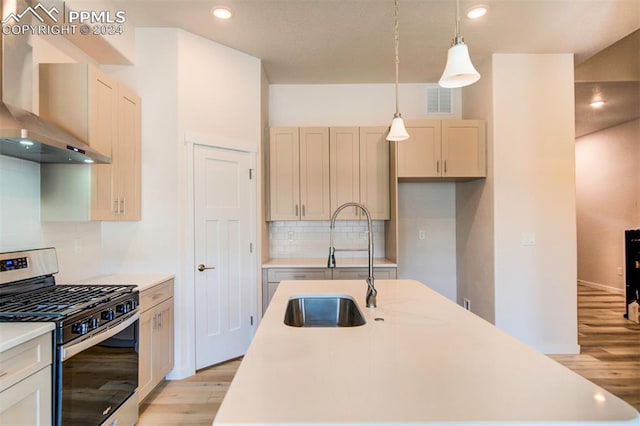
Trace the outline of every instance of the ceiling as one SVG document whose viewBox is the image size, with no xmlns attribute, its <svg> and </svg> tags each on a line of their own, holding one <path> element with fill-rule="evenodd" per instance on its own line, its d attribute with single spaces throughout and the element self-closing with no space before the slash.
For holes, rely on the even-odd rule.
<svg viewBox="0 0 640 426">
<path fill-rule="evenodd" d="M 394 4 L 392 0 L 130 0 L 113 0 L 127 13 L 127 22 L 137 26 L 178 27 L 261 59 L 270 84 L 390 83 L 394 81 Z M 574 53 L 576 66 L 626 36 L 640 28 L 640 0 L 461 0 L 461 34 L 469 47 L 472 60 L 477 66 L 488 59 L 492 53 Z M 452 0 L 399 0 L 400 62 L 400 83 L 422 83 L 437 82 L 445 65 L 448 46 L 454 34 L 456 1 Z M 620 110 L 609 117 L 606 108 L 599 112 L 601 119 L 595 119 L 594 112 L 577 105 L 577 126 L 583 134 L 609 126 L 621 117 Z M 621 105 L 638 104 L 637 86 L 619 85 L 608 90 L 617 96 L 636 97 L 612 103 Z M 489 13 L 481 19 L 471 21 L 464 12 L 477 3 L 489 6 Z M 226 5 L 234 14 L 229 21 L 216 20 L 210 13 L 214 5 Z M 576 95 L 589 93 L 595 89 L 585 83 L 576 86 Z"/>
</svg>

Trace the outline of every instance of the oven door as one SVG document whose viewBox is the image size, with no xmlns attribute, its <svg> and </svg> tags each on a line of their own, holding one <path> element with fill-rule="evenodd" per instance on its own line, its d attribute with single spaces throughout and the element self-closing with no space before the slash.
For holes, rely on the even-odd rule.
<svg viewBox="0 0 640 426">
<path fill-rule="evenodd" d="M 62 425 L 79 425 L 88 426 L 101 425 L 106 420 L 135 393 L 138 385 L 138 354 L 139 314 L 137 311 L 119 323 L 100 333 L 77 343 L 72 342 L 61 349 L 60 355 L 61 365 L 60 382 L 61 396 L 57 406 L 60 410 L 57 416 Z"/>
</svg>

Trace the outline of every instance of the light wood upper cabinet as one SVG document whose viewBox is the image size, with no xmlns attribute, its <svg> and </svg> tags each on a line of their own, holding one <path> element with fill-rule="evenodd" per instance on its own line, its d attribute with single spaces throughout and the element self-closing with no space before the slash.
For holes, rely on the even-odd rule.
<svg viewBox="0 0 640 426">
<path fill-rule="evenodd" d="M 442 120 L 442 157 L 444 161 L 444 167 L 443 171 L 445 176 L 460 177 L 486 177 L 486 149 L 485 122 L 481 120 Z"/>
<path fill-rule="evenodd" d="M 439 120 L 429 120 L 424 122 L 419 126 L 413 126 L 407 128 L 410 136 L 408 140 L 397 142 L 398 177 L 414 178 L 430 176 L 438 176 L 438 172 L 439 162 L 441 158 L 441 128 Z"/>
<path fill-rule="evenodd" d="M 486 176 L 486 152 L 485 123 L 481 120 L 422 120 L 417 122 L 409 122 L 407 126 L 408 131 L 411 136 L 409 140 L 397 143 L 398 178 L 429 178 L 468 179 Z"/>
<path fill-rule="evenodd" d="M 341 205 L 347 202 L 358 202 L 364 204 L 369 210 L 373 220 L 384 220 L 389 219 L 389 142 L 385 140 L 387 128 L 381 127 L 370 127 L 364 128 L 352 127 L 330 128 L 331 212 Z M 363 218 L 362 210 L 355 208 L 347 208 L 340 213 L 339 220 L 358 220 Z"/>
<path fill-rule="evenodd" d="M 91 64 L 40 64 L 40 116 L 60 126 L 95 149 L 111 158 L 112 164 L 97 164 L 89 166 L 65 165 L 45 165 L 41 167 L 42 179 L 42 219 L 46 221 L 91 220 L 140 220 L 141 116 L 141 101 L 137 95 Z M 82 167 L 88 167 L 88 171 L 83 171 Z"/>
<path fill-rule="evenodd" d="M 332 214 L 336 208 L 345 203 L 353 201 L 360 202 L 360 136 L 358 127 L 345 127 L 343 128 L 330 128 L 330 180 L 331 208 Z M 359 219 L 361 213 L 359 209 L 355 208 L 344 209 L 340 214 L 339 218 L 343 220 L 348 219 Z"/>
<path fill-rule="evenodd" d="M 390 216 L 389 193 L 389 155 L 390 143 L 385 139 L 388 127 L 365 127 L 360 129 L 360 203 L 364 204 L 369 210 L 373 220 L 388 220 Z"/>
<path fill-rule="evenodd" d="M 270 220 L 328 220 L 330 216 L 329 169 L 329 141 L 328 128 L 271 128 L 270 132 L 269 151 L 269 202 Z"/>
</svg>

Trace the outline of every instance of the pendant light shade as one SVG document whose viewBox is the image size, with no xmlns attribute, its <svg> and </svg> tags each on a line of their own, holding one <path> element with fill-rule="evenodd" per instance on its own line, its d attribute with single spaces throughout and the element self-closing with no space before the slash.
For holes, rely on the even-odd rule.
<svg viewBox="0 0 640 426">
<path fill-rule="evenodd" d="M 448 51 L 447 62 L 443 73 L 439 81 L 439 85 L 446 88 L 457 88 L 467 86 L 474 83 L 480 79 L 480 75 L 473 65 L 470 58 L 468 48 L 460 34 L 460 16 L 459 18 L 460 1 L 457 0 L 455 36 L 451 46 Z"/>
<path fill-rule="evenodd" d="M 400 114 L 395 114 L 391 124 L 390 130 L 388 134 L 386 139 L 389 141 L 402 141 L 407 139 L 410 137 L 405 127 L 404 122 Z"/>
<path fill-rule="evenodd" d="M 445 69 L 439 81 L 439 85 L 446 88 L 454 88 L 463 87 L 474 83 L 480 79 L 480 75 L 471 62 L 467 45 L 460 41 L 448 49 L 447 61 Z"/>
<path fill-rule="evenodd" d="M 398 91 L 399 58 L 399 40 L 398 5 L 398 0 L 394 0 L 394 29 L 395 51 L 395 93 L 396 109 L 386 140 L 393 142 L 394 141 L 402 141 L 407 139 L 410 137 L 405 127 L 404 122 L 399 112 Z"/>
</svg>

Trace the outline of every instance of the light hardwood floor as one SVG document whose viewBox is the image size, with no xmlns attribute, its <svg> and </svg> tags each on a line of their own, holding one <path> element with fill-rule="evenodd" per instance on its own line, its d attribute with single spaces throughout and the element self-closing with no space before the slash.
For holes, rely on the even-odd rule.
<svg viewBox="0 0 640 426">
<path fill-rule="evenodd" d="M 578 338 L 581 349 L 580 355 L 551 356 L 555 360 L 628 402 L 640 411 L 640 325 L 623 318 L 625 301 L 623 296 L 580 285 L 578 285 Z"/>
<path fill-rule="evenodd" d="M 576 355 L 557 355 L 552 358 L 623 399 L 640 410 L 640 325 L 632 323 L 621 316 L 624 310 L 624 297 L 583 286 L 578 287 L 578 336 L 582 354 Z M 179 425 L 211 425 L 213 419 L 240 363 L 241 359 L 237 359 L 199 371 L 195 376 L 184 380 L 165 382 L 153 391 L 141 407 L 138 425 L 144 426 Z"/>
</svg>

